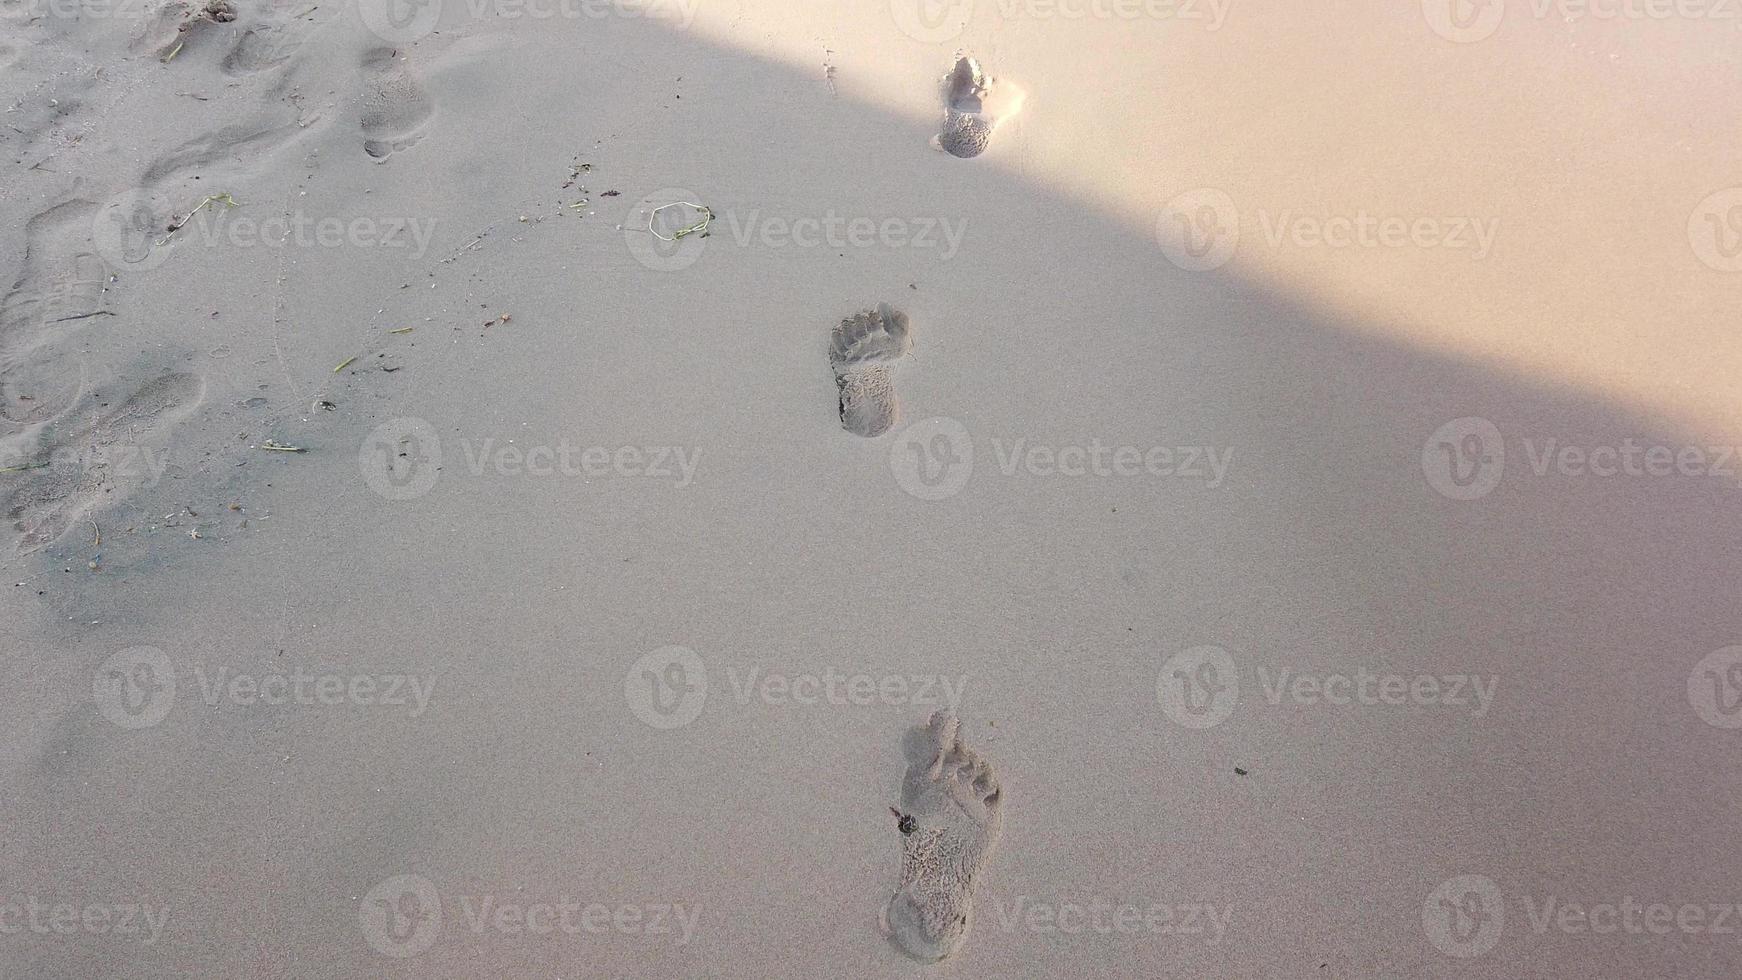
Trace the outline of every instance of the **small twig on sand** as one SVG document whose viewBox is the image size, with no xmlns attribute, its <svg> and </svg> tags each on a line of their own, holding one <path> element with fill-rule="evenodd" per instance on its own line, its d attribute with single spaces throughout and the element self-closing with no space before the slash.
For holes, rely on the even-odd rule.
<svg viewBox="0 0 1742 980">
<path fill-rule="evenodd" d="M 470 242 L 440 261 L 443 264 L 451 263 L 465 253 L 475 249 L 494 228 L 492 224 L 479 234 Z"/>
<path fill-rule="evenodd" d="M 286 445 L 275 442 L 274 440 L 269 439 L 254 447 L 261 450 L 297 453 L 303 453 L 307 451 L 304 447 Z"/>
<path fill-rule="evenodd" d="M 213 195 L 207 197 L 189 213 L 186 218 L 169 226 L 168 233 L 160 240 L 155 243 L 158 247 L 166 244 L 174 234 L 197 214 L 201 210 L 214 201 L 223 203 L 229 207 L 235 207 L 240 206 L 240 202 L 235 201 L 229 192 Z"/>
</svg>

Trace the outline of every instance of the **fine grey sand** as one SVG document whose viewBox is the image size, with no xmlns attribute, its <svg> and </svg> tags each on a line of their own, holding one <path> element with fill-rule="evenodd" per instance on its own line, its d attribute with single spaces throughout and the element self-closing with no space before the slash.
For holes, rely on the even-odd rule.
<svg viewBox="0 0 1742 980">
<path fill-rule="evenodd" d="M 893 943 L 922 962 L 936 962 L 954 953 L 969 932 L 975 888 L 998 840 L 1002 824 L 1002 790 L 992 766 L 961 742 L 959 721 L 951 711 L 939 710 L 908 736 L 903 747 L 908 759 L 897 822 L 903 849 L 900 882 L 885 911 L 884 922 Z"/>
<path fill-rule="evenodd" d="M 735 3 L 342 3 L 122 4 L 0 1 L 0 648 L 0 926 L 0 977 L 1146 976 L 1305 977 L 1737 976 L 1737 866 L 1728 834 L 1742 790 L 1734 447 L 1742 443 L 1742 336 L 1736 329 L 1742 47 L 1719 19 L 1603 17 L 1509 3 L 1484 37 L 1415 3 L 1106 5 L 1074 19 L 1045 4 Z M 998 850 L 976 878 L 966 939 L 939 964 L 921 964 L 879 928 L 901 874 L 899 733 L 942 708 L 1007 790 Z M 843 318 L 883 303 L 911 318 L 915 347 L 889 374 L 903 412 L 875 439 L 846 430 L 824 339 Z M 939 151 L 940 76 L 966 57 L 1031 94 L 970 161 Z M 715 215 L 706 232 L 660 242 L 648 212 L 686 201 Z M 1656 929 L 1588 930 L 1631 902 Z M 702 214 L 684 207 L 659 215 L 668 236 Z"/>
</svg>

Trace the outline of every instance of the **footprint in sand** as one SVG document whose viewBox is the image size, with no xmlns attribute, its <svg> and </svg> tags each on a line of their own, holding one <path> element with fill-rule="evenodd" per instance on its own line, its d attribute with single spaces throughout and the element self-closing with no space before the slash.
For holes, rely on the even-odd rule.
<svg viewBox="0 0 1742 980">
<path fill-rule="evenodd" d="M 197 407 L 204 397 L 205 383 L 199 375 L 171 372 L 143 385 L 120 405 L 106 411 L 75 412 L 44 427 L 34 440 L 34 450 L 25 455 L 31 461 L 19 465 L 8 458 L 6 470 L 0 472 L 0 487 L 7 490 L 6 514 L 21 534 L 18 551 L 30 552 L 52 543 L 105 499 L 118 501 L 159 479 L 167 462 L 168 436 L 172 427 Z"/>
<path fill-rule="evenodd" d="M 314 5 L 297 5 L 308 8 L 297 14 L 287 15 L 287 11 L 294 8 L 272 2 L 264 11 L 255 11 L 248 27 L 221 62 L 222 71 L 230 75 L 245 76 L 277 67 L 286 63 L 298 53 L 314 31 L 318 29 L 326 18 L 316 19 L 315 14 L 320 8 Z"/>
<path fill-rule="evenodd" d="M 363 106 L 360 121 L 366 154 L 383 161 L 393 152 L 406 149 L 418 141 L 434 112 L 434 102 L 410 70 L 396 56 L 393 49 L 377 48 L 367 53 L 363 60 L 364 87 Z"/>
<path fill-rule="evenodd" d="M 94 205 L 74 200 L 51 208 L 30 219 L 25 226 L 26 249 L 21 274 L 0 302 L 0 420 L 25 426 L 59 415 L 77 397 L 84 370 L 76 336 L 106 315 L 104 301 L 108 269 L 89 238 Z"/>
<path fill-rule="evenodd" d="M 304 21 L 292 20 L 287 24 L 263 25 L 246 30 L 221 62 L 221 69 L 228 75 L 248 75 L 278 66 L 289 60 L 300 48 L 305 38 L 301 29 Z"/>
<path fill-rule="evenodd" d="M 959 722 L 952 712 L 941 710 L 933 714 L 928 723 L 909 732 L 903 744 L 907 762 L 897 828 L 902 835 L 903 856 L 900 886 L 889 902 L 883 918 L 885 932 L 906 954 L 926 962 L 937 962 L 958 949 L 969 929 L 971 908 L 978 879 L 997 842 L 1001 825 L 1001 790 L 991 766 L 959 741 Z"/>
<path fill-rule="evenodd" d="M 895 394 L 891 375 L 894 364 L 911 349 L 910 321 L 907 315 L 883 303 L 874 310 L 868 310 L 846 319 L 833 332 L 830 353 L 839 391 L 839 409 L 842 425 L 848 431 L 864 437 L 875 437 L 887 432 L 899 418 L 899 401 Z"/>
<path fill-rule="evenodd" d="M 932 141 L 933 146 L 961 158 L 976 157 L 985 151 L 997 126 L 1015 116 L 1020 110 L 1026 95 L 1019 87 L 987 77 L 975 59 L 963 55 L 943 83 L 946 103 L 945 118 L 942 130 Z"/>
<path fill-rule="evenodd" d="M 138 22 L 128 47 L 137 54 L 151 53 L 165 63 L 188 56 L 207 45 L 203 38 L 212 34 L 222 34 L 218 25 L 233 23 L 237 18 L 237 12 L 229 0 L 169 0 L 158 4 L 145 3 L 135 8 L 134 15 Z"/>
</svg>

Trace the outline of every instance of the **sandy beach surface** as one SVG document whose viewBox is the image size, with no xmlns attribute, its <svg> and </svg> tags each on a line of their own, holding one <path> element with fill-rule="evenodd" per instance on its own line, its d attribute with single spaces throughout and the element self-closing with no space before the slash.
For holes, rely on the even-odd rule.
<svg viewBox="0 0 1742 980">
<path fill-rule="evenodd" d="M 1733 977 L 1742 971 L 1742 862 L 1734 852 L 1742 738 L 1742 621 L 1733 581 L 1742 526 L 1742 171 L 1742 12 L 1724 4 L 1047 0 L 0 0 L 0 497 L 8 517 L 0 550 L 0 977 Z"/>
</svg>

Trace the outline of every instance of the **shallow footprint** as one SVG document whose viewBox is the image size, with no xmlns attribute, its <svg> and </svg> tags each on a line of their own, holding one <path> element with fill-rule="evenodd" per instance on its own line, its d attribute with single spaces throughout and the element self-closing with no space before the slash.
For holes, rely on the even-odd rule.
<svg viewBox="0 0 1742 980">
<path fill-rule="evenodd" d="M 968 931 L 974 891 L 982 871 L 997 842 L 1001 826 L 1001 790 L 991 766 L 959 741 L 959 722 L 952 712 L 941 710 L 933 714 L 926 725 L 911 730 L 904 744 L 908 761 L 898 822 L 903 848 L 901 883 L 884 912 L 884 927 L 889 938 L 908 955 L 926 962 L 937 962 L 958 949 Z"/>
<path fill-rule="evenodd" d="M 911 333 L 909 317 L 885 303 L 844 320 L 833 332 L 830 353 L 839 391 L 839 409 L 843 428 L 863 437 L 875 437 L 887 432 L 899 418 L 899 401 L 895 394 L 891 375 L 893 365 L 911 349 Z"/>
<path fill-rule="evenodd" d="M 95 324 L 104 313 L 107 267 L 89 239 L 94 206 L 85 201 L 72 201 L 55 206 L 33 217 L 25 226 L 26 247 L 22 272 L 0 303 L 0 421 L 27 425 L 56 416 L 71 404 L 82 386 L 83 362 L 73 338 L 82 330 Z"/>
<path fill-rule="evenodd" d="M 221 63 L 222 70 L 229 75 L 247 75 L 280 65 L 294 55 L 303 43 L 303 21 L 293 20 L 287 24 L 259 26 L 245 31 Z"/>
<path fill-rule="evenodd" d="M 170 434 L 176 425 L 199 405 L 204 398 L 205 382 L 199 375 L 169 372 L 143 385 L 117 407 L 88 417 L 75 412 L 37 432 L 28 462 L 12 461 L 0 475 L 0 491 L 6 491 L 6 514 L 20 533 L 17 550 L 28 553 L 50 544 L 102 503 L 119 504 L 140 488 L 155 483 L 166 465 Z"/>
<path fill-rule="evenodd" d="M 422 138 L 423 131 L 434 112 L 434 102 L 411 72 L 395 55 L 392 49 L 378 47 L 365 55 L 362 64 L 365 89 L 360 123 L 366 154 L 378 160 L 385 160 L 391 153 L 408 148 Z"/>
<path fill-rule="evenodd" d="M 946 113 L 942 131 L 933 141 L 933 146 L 961 158 L 976 157 L 985 151 L 997 126 L 1018 114 L 1025 99 L 1025 93 L 1014 85 L 998 82 L 986 75 L 973 57 L 962 56 L 945 80 Z"/>
</svg>

